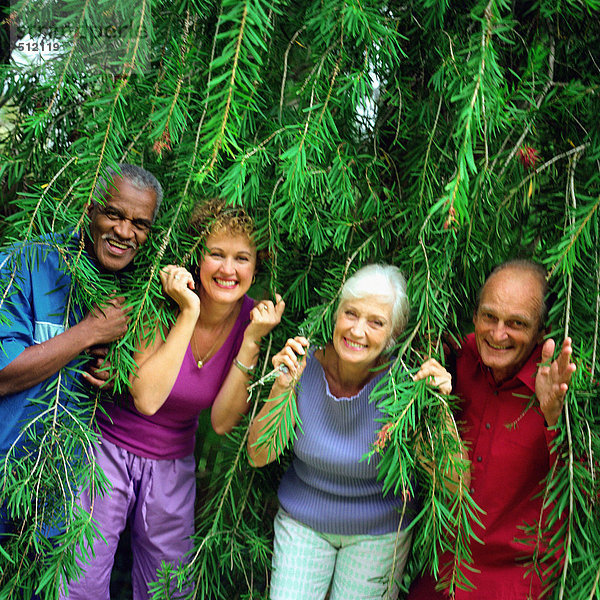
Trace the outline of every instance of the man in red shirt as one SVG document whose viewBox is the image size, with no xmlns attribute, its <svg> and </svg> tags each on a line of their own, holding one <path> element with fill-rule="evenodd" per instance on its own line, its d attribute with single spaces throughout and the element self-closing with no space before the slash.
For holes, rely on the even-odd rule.
<svg viewBox="0 0 600 600">
<path fill-rule="evenodd" d="M 474 318 L 475 331 L 465 339 L 457 355 L 454 393 L 461 398 L 461 433 L 469 451 L 472 498 L 485 513 L 479 515 L 483 527 L 473 522 L 474 533 L 484 543 L 470 542 L 473 562 L 468 568 L 458 566 L 473 586 L 470 590 L 456 589 L 452 597 L 458 600 L 515 600 L 538 599 L 545 584 L 530 564 L 535 550 L 535 538 L 527 541 L 524 527 L 543 522 L 543 482 L 557 456 L 551 451 L 555 430 L 575 365 L 571 360 L 571 340 L 566 337 L 556 360 L 550 362 L 555 349 L 555 342 L 549 338 L 544 344 L 547 293 L 546 273 L 542 266 L 531 261 L 515 260 L 500 265 L 492 272 L 481 289 Z M 435 590 L 436 581 L 426 574 L 413 585 L 408 600 L 430 600 L 449 598 L 447 585 L 439 592 Z M 439 580 L 446 582 L 451 578 L 452 556 L 448 554 L 442 557 Z"/>
</svg>

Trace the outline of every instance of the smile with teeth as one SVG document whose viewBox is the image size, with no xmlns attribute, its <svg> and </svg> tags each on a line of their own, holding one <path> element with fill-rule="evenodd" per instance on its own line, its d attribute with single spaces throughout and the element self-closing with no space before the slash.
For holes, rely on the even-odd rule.
<svg viewBox="0 0 600 600">
<path fill-rule="evenodd" d="M 120 250 L 135 249 L 135 245 L 130 242 L 123 242 L 116 239 L 112 237 L 104 236 L 103 238 L 110 246 Z"/>
<path fill-rule="evenodd" d="M 232 288 L 236 286 L 238 281 L 234 280 L 226 280 L 214 277 L 214 281 L 221 287 Z"/>
<path fill-rule="evenodd" d="M 485 342 L 493 349 L 496 350 L 508 350 L 510 349 L 510 345 L 509 347 L 496 345 L 488 341 Z"/>
<path fill-rule="evenodd" d="M 343 338 L 346 344 L 349 348 L 357 350 L 361 350 L 367 347 L 366 345 L 356 342 L 352 341 L 347 338 Z"/>
</svg>

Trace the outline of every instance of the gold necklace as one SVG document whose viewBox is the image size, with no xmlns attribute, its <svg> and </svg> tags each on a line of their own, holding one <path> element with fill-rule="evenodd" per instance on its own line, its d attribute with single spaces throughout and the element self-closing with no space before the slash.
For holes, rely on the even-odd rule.
<svg viewBox="0 0 600 600">
<path fill-rule="evenodd" d="M 221 331 L 215 339 L 215 341 L 208 351 L 204 356 L 199 358 L 196 364 L 199 370 L 204 366 L 205 361 L 207 361 L 211 352 L 213 351 L 220 336 Z M 192 351 L 194 354 L 194 336 L 192 336 Z M 200 355 L 199 354 L 196 346 L 196 354 Z"/>
<path fill-rule="evenodd" d="M 196 364 L 197 364 L 198 369 L 201 369 L 209 358 L 212 352 L 216 346 L 230 318 L 231 312 L 223 321 L 220 326 L 218 334 L 216 335 L 213 343 L 209 349 L 204 356 L 199 358 Z M 190 344 L 192 348 L 192 352 L 194 355 L 194 346 L 195 336 L 196 330 L 195 329 L 191 339 Z M 199 357 L 199 352 L 196 344 L 195 352 Z"/>
</svg>

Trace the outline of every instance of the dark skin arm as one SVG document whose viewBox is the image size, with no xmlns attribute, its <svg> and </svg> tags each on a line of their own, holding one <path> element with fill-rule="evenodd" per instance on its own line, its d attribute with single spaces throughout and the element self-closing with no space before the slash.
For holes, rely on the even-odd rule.
<svg viewBox="0 0 600 600">
<path fill-rule="evenodd" d="M 28 347 L 15 359 L 0 371 L 0 397 L 28 389 L 52 376 L 85 350 L 95 345 L 106 344 L 120 338 L 127 330 L 128 317 L 123 298 L 112 298 L 103 306 L 88 313 L 79 323 L 45 342 Z"/>
</svg>

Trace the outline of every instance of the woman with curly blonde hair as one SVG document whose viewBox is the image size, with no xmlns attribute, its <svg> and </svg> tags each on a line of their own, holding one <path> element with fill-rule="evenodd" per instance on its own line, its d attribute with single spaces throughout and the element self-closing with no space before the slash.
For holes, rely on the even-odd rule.
<svg viewBox="0 0 600 600">
<path fill-rule="evenodd" d="M 177 564 L 191 548 L 190 537 L 193 533 L 195 490 L 194 438 L 200 410 L 210 408 L 212 427 L 219 434 L 229 433 L 248 410 L 247 385 L 258 358 L 260 342 L 280 321 L 284 308 L 284 301 L 277 294 L 275 302 L 264 300 L 257 303 L 247 295 L 257 269 L 257 253 L 253 220 L 240 207 L 227 207 L 223 200 L 213 199 L 200 206 L 192 216 L 188 233 L 197 236 L 201 248 L 199 264 L 193 273 L 180 266 L 170 265 L 161 270 L 160 276 L 164 292 L 179 305 L 175 322 L 167 332 L 157 326 L 147 345 L 134 356 L 138 368 L 131 376 L 129 402 L 107 406 L 106 415 L 98 418 L 103 441 L 97 450 L 97 461 L 112 484 L 106 495 L 92 499 L 84 497 L 103 537 L 94 542 L 94 553 L 81 580 L 69 585 L 69 599 L 108 600 L 110 575 L 120 534 L 130 520 L 133 558 L 132 580 L 134 600 L 149 599 L 148 584 L 156 579 L 156 572 L 163 562 Z"/>
</svg>

